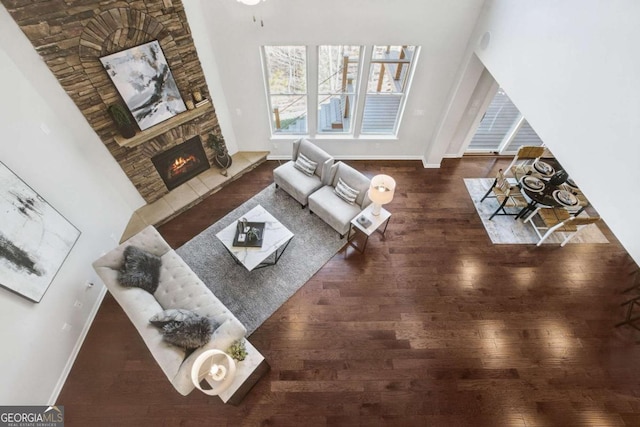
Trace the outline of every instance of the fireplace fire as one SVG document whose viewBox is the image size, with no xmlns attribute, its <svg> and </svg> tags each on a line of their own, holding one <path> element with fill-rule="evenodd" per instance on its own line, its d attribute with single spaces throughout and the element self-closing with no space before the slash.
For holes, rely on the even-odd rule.
<svg viewBox="0 0 640 427">
<path fill-rule="evenodd" d="M 195 136 L 181 144 L 157 155 L 151 159 L 158 172 L 169 190 L 173 189 L 204 171 L 209 169 L 210 165 L 206 155 L 199 136 Z"/>
</svg>

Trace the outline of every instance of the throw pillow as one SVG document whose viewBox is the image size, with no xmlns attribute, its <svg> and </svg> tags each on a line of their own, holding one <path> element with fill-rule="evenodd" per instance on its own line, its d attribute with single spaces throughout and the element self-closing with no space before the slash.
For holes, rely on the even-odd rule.
<svg viewBox="0 0 640 427">
<path fill-rule="evenodd" d="M 201 317 L 199 315 L 189 310 L 183 309 L 168 309 L 156 314 L 149 319 L 150 323 L 160 328 L 171 322 L 181 322 L 191 318 Z"/>
<path fill-rule="evenodd" d="M 214 326 L 207 317 L 197 316 L 196 317 L 188 318 L 183 321 L 176 321 L 170 322 L 162 327 L 162 332 L 164 340 L 174 345 L 188 350 L 200 347 L 208 343 L 214 331 Z"/>
<path fill-rule="evenodd" d="M 118 275 L 118 280 L 121 285 L 127 287 L 139 287 L 153 294 L 157 289 L 159 282 L 161 262 L 160 258 L 137 247 L 133 246 L 127 246 L 124 251 L 124 260 L 123 265 Z"/>
<path fill-rule="evenodd" d="M 294 162 L 294 167 L 295 167 L 307 175 L 311 176 L 315 173 L 318 163 L 311 160 L 305 156 L 301 153 L 299 153 L 295 163 Z"/>
<path fill-rule="evenodd" d="M 360 191 L 353 188 L 347 185 L 340 177 L 336 186 L 334 192 L 341 198 L 350 204 L 354 204 L 360 192 Z"/>
</svg>

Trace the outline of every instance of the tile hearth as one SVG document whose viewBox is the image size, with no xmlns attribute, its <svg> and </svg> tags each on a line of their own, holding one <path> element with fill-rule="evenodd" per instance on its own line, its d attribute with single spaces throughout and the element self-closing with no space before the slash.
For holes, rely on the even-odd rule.
<svg viewBox="0 0 640 427">
<path fill-rule="evenodd" d="M 139 208 L 132 216 L 121 238 L 120 242 L 124 241 L 149 225 L 160 225 L 196 204 L 209 195 L 216 192 L 225 185 L 241 176 L 265 161 L 269 153 L 265 151 L 258 152 L 238 152 L 232 156 L 233 160 L 232 166 L 228 170 L 227 176 L 222 176 L 220 169 L 214 166 L 171 191 L 158 200 Z"/>
</svg>

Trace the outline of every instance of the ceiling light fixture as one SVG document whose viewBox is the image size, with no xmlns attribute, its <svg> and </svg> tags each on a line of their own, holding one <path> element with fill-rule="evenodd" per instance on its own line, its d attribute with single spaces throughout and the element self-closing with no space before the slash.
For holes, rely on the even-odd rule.
<svg viewBox="0 0 640 427">
<path fill-rule="evenodd" d="M 237 1 L 246 5 L 252 6 L 256 5 L 262 1 L 266 1 L 264 0 L 237 0 Z"/>
</svg>

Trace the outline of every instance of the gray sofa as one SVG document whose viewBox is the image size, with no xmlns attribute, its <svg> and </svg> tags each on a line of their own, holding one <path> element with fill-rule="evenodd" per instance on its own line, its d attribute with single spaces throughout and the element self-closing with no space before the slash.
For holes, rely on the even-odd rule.
<svg viewBox="0 0 640 427">
<path fill-rule="evenodd" d="M 308 197 L 309 207 L 310 211 L 318 216 L 334 229 L 343 237 L 348 232 L 350 225 L 352 219 L 356 217 L 359 213 L 371 203 L 368 194 L 371 180 L 360 172 L 348 165 L 342 162 L 337 162 L 331 166 L 328 177 L 327 185 L 325 185 L 313 193 Z M 354 204 L 349 204 L 335 193 L 335 188 L 339 179 L 342 179 L 346 184 L 359 192 Z"/>
<path fill-rule="evenodd" d="M 149 226 L 94 262 L 93 267 L 134 325 L 160 367 L 176 390 L 183 395 L 189 394 L 194 388 L 191 378 L 191 367 L 196 358 L 204 351 L 210 349 L 226 350 L 233 342 L 244 337 L 247 330 L 205 285 L 167 243 L 153 226 Z M 186 309 L 213 320 L 220 325 L 213 333 L 209 343 L 197 349 L 187 357 L 186 350 L 164 342 L 160 329 L 150 323 L 149 318 L 169 308 Z M 118 281 L 118 272 L 123 262 L 123 250 L 130 245 L 135 246 L 160 257 L 162 261 L 158 289 L 152 294 L 142 289 L 133 287 L 123 287 Z"/>
<path fill-rule="evenodd" d="M 292 156 L 292 160 L 280 166 L 273 171 L 276 188 L 280 188 L 290 195 L 304 207 L 308 204 L 308 196 L 326 183 L 330 167 L 334 164 L 334 159 L 327 153 L 315 145 L 307 139 L 301 139 L 293 142 Z M 295 163 L 300 153 L 318 164 L 312 176 L 307 175 L 295 167 Z"/>
</svg>

